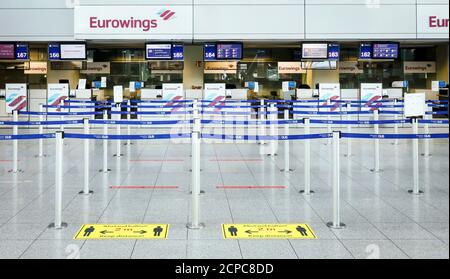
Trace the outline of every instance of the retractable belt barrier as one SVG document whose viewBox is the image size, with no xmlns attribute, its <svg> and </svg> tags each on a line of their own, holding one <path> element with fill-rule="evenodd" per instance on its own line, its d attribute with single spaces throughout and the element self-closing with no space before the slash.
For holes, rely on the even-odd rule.
<svg viewBox="0 0 450 279">
<path fill-rule="evenodd" d="M 82 139 L 105 140 L 147 140 L 170 139 L 182 139 L 191 138 L 191 134 L 185 133 L 187 134 L 162 134 L 140 135 L 115 135 L 93 134 L 88 134 L 68 133 L 64 133 L 64 138 L 77 139 Z"/>
<path fill-rule="evenodd" d="M 24 140 L 43 139 L 50 139 L 55 138 L 55 134 L 54 133 L 50 133 L 48 134 L 30 134 L 12 135 L 0 135 L 0 140 Z"/>
</svg>

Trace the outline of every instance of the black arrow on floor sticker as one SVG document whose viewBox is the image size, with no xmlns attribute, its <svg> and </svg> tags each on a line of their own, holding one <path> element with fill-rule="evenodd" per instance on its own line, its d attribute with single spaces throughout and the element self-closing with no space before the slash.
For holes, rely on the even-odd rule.
<svg viewBox="0 0 450 279">
<path fill-rule="evenodd" d="M 247 232 L 245 233 L 252 235 L 250 234 L 257 233 L 258 233 L 258 231 L 254 231 L 248 230 L 244 232 Z"/>
<path fill-rule="evenodd" d="M 284 231 L 277 231 L 280 233 L 291 234 L 292 232 L 293 231 L 286 230 Z"/>
<path fill-rule="evenodd" d="M 99 233 L 103 234 L 107 234 L 110 233 L 108 234 L 113 233 L 115 232 L 111 231 L 104 230 Z"/>
<path fill-rule="evenodd" d="M 139 231 L 135 231 L 132 233 L 144 234 L 148 232 L 144 230 L 143 230 Z"/>
</svg>

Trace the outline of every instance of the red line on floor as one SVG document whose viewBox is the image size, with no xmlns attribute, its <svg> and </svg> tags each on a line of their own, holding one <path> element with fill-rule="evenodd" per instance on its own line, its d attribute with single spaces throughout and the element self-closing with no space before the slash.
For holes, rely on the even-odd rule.
<svg viewBox="0 0 450 279">
<path fill-rule="evenodd" d="M 177 189 L 180 187 L 176 186 L 112 186 L 109 188 L 114 189 Z"/>
<path fill-rule="evenodd" d="M 284 186 L 218 186 L 215 188 L 220 189 L 285 189 L 288 187 Z"/>
</svg>

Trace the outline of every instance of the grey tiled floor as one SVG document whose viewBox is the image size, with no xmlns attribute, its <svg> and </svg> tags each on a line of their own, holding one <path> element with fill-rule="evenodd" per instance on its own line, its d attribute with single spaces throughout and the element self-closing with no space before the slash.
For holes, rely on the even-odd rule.
<svg viewBox="0 0 450 279">
<path fill-rule="evenodd" d="M 45 143 L 45 152 L 51 156 L 40 159 L 33 157 L 37 152 L 37 141 L 19 142 L 19 166 L 25 173 L 10 174 L 12 142 L 0 142 L 0 258 L 283 258 L 449 258 L 449 140 L 435 140 L 431 145 L 433 156 L 429 158 L 420 157 L 420 182 L 426 194 L 414 197 L 406 192 L 412 187 L 411 142 L 407 140 L 394 147 L 388 140 L 381 143 L 382 173 L 374 174 L 368 170 L 373 167 L 373 146 L 371 141 L 357 140 L 353 142 L 353 157 L 345 158 L 346 140 L 342 140 L 341 157 L 341 217 L 348 227 L 343 230 L 331 230 L 325 225 L 332 217 L 331 145 L 325 145 L 326 140 L 312 141 L 312 186 L 316 193 L 309 197 L 298 193 L 303 187 L 303 142 L 291 142 L 291 166 L 295 171 L 288 174 L 279 172 L 284 166 L 284 146 L 280 143 L 276 158 L 266 157 L 257 143 L 202 143 L 202 187 L 207 193 L 201 196 L 201 220 L 207 227 L 199 231 L 187 230 L 186 225 L 190 217 L 190 143 L 175 144 L 168 141 L 136 142 L 131 146 L 122 146 L 123 158 L 114 158 L 116 143 L 109 144 L 109 166 L 113 171 L 105 175 L 98 172 L 102 164 L 102 142 L 91 143 L 91 185 L 95 193 L 91 196 L 78 195 L 83 181 L 83 147 L 80 141 L 67 139 L 64 149 L 64 169 L 63 220 L 70 224 L 67 229 L 56 231 L 47 227 L 54 217 L 54 148 L 52 140 Z M 124 240 L 88 241 L 72 240 L 82 223 L 170 223 L 169 240 Z M 223 240 L 221 223 L 239 223 L 308 223 L 317 235 L 318 240 Z M 235 186 L 242 185 L 286 186 L 286 189 L 248 190 L 230 190 L 216 189 L 218 185 Z M 110 186 L 179 186 L 178 190 L 153 189 L 115 190 Z M 167 130 L 143 130 L 139 133 L 169 132 Z M 447 127 L 432 132 L 449 132 Z M 0 133 L 7 134 L 11 130 L 1 129 Z M 303 134 L 301 129 L 292 133 Z M 21 129 L 21 133 L 34 132 Z M 369 132 L 360 128 L 358 132 Z"/>
</svg>

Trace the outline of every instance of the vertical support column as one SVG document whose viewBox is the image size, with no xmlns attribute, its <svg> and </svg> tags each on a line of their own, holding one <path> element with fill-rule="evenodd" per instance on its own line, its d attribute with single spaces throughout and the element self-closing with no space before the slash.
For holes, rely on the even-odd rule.
<svg viewBox="0 0 450 279">
<path fill-rule="evenodd" d="M 417 139 L 419 138 L 413 139 L 413 151 L 412 149 L 413 155 L 413 185 L 413 189 L 408 191 L 410 194 L 419 195 L 424 193 L 424 192 L 420 190 L 419 183 L 419 139 Z M 414 118 L 412 124 L 413 122 L 413 134 L 417 135 L 419 130 L 418 125 L 418 119 Z"/>
<path fill-rule="evenodd" d="M 341 229 L 345 228 L 345 224 L 341 223 L 340 212 L 340 157 L 339 159 L 340 153 L 340 149 L 339 142 L 341 135 L 339 131 L 334 131 L 333 134 L 333 221 L 327 223 L 327 226 L 333 229 Z"/>
<path fill-rule="evenodd" d="M 103 142 L 103 169 L 100 170 L 100 172 L 107 173 L 112 170 L 108 169 L 108 139 L 104 139 Z M 105 123 L 103 126 L 103 133 L 105 136 L 108 135 L 108 124 Z M 107 121 L 108 119 L 108 114 L 107 110 L 105 110 L 103 116 L 103 120 Z"/>
<path fill-rule="evenodd" d="M 281 171 L 287 173 L 294 171 L 290 168 L 290 142 L 289 140 L 285 140 L 284 145 L 284 169 Z M 288 122 L 284 124 L 284 135 L 289 137 L 290 133 L 289 114 L 289 109 L 285 109 L 284 112 L 284 120 Z"/>
<path fill-rule="evenodd" d="M 195 114 L 196 107 L 196 103 L 194 103 L 194 122 L 192 134 L 192 172 L 191 176 L 192 190 L 191 218 L 191 222 L 187 224 L 187 228 L 193 230 L 198 230 L 203 228 L 206 226 L 200 222 L 200 196 L 201 192 L 200 183 L 200 159 L 201 154 L 200 151 L 201 123 L 198 114 L 198 108 Z"/>
<path fill-rule="evenodd" d="M 300 193 L 302 193 L 307 196 L 308 196 L 315 192 L 311 190 L 311 147 L 310 149 L 311 144 L 311 140 L 309 139 L 305 139 L 304 142 L 304 184 L 305 182 L 304 190 L 300 191 Z M 310 127 L 310 119 L 305 117 L 304 122 L 304 134 L 307 135 L 311 134 Z"/>
<path fill-rule="evenodd" d="M 260 122 L 264 122 L 265 118 L 265 101 L 266 100 L 262 99 L 260 100 L 259 117 Z M 265 136 L 266 134 L 266 125 L 262 123 L 258 126 L 260 127 L 259 132 L 260 136 Z M 264 145 L 265 143 L 265 141 L 264 140 L 260 140 L 259 144 Z"/>
<path fill-rule="evenodd" d="M 38 146 L 38 154 L 36 157 L 40 158 L 45 157 L 45 156 L 43 152 L 43 139 L 39 139 Z M 43 104 L 39 104 L 39 110 L 40 114 L 39 117 L 39 121 L 42 122 L 44 121 L 44 116 L 42 115 L 43 111 Z M 43 134 L 44 132 L 44 128 L 42 124 L 38 126 L 38 132 L 39 134 Z"/>
<path fill-rule="evenodd" d="M 399 134 L 399 125 L 400 124 L 396 123 L 394 125 L 394 134 L 397 135 Z M 395 139 L 393 144 L 396 145 L 400 144 L 399 143 L 399 139 Z M 394 101 L 394 106 L 396 107 L 398 105 L 398 101 L 396 98 Z M 394 116 L 394 120 L 398 121 L 398 116 L 396 113 Z"/>
<path fill-rule="evenodd" d="M 121 140 L 117 140 L 116 143 L 116 154 L 113 156 L 119 158 L 123 156 L 123 155 L 121 152 Z M 116 103 L 116 108 L 118 111 L 120 113 L 115 116 L 116 120 L 119 121 L 121 120 L 121 104 L 119 103 L 117 105 Z M 121 135 L 121 125 L 118 123 L 116 123 L 116 135 L 119 136 Z"/>
<path fill-rule="evenodd" d="M 276 127 L 275 123 L 277 120 L 277 108 L 276 108 L 274 103 L 272 103 L 271 105 L 270 103 L 270 108 L 269 113 L 270 113 L 268 118 L 270 121 L 270 135 L 271 137 L 275 137 L 276 135 Z M 269 156 L 273 157 L 277 156 L 276 151 L 276 145 L 278 141 L 277 141 L 273 139 L 270 142 L 270 152 Z"/>
<path fill-rule="evenodd" d="M 347 140 L 347 153 L 345 156 L 349 158 L 352 156 L 352 139 L 349 137 Z M 347 121 L 351 121 L 352 120 L 351 115 L 349 112 L 351 111 L 351 103 L 348 103 L 347 106 L 347 117 L 346 115 Z M 347 133 L 352 133 L 352 126 L 351 124 L 347 124 Z"/>
<path fill-rule="evenodd" d="M 371 170 L 372 172 L 377 173 L 381 171 L 380 166 L 380 138 L 379 140 L 378 138 L 374 140 L 374 169 Z M 376 110 L 374 110 L 374 115 L 373 120 L 375 121 L 379 121 L 379 113 L 378 109 Z M 379 133 L 379 124 L 374 124 L 374 133 L 378 135 Z"/>
<path fill-rule="evenodd" d="M 62 183 L 63 161 L 63 144 L 64 132 L 58 130 L 55 134 L 55 143 L 56 147 L 55 158 L 55 219 L 54 223 L 53 223 L 48 226 L 49 228 L 60 229 L 67 227 L 67 224 L 62 222 Z"/>
<path fill-rule="evenodd" d="M 13 141 L 13 165 L 12 170 L 11 170 L 8 172 L 14 173 L 23 172 L 23 171 L 18 169 L 18 141 L 19 140 L 15 139 Z M 13 122 L 18 122 L 18 112 L 19 111 L 15 110 L 13 112 Z M 17 125 L 13 125 L 13 135 L 18 135 L 18 127 Z"/>
<path fill-rule="evenodd" d="M 88 139 L 84 139 L 84 185 L 83 190 L 78 194 L 89 195 L 94 193 L 90 190 L 89 179 L 90 179 L 89 175 L 90 163 L 89 151 L 90 140 Z M 89 135 L 90 133 L 89 118 L 84 118 L 83 121 L 84 133 L 85 135 Z"/>
</svg>

